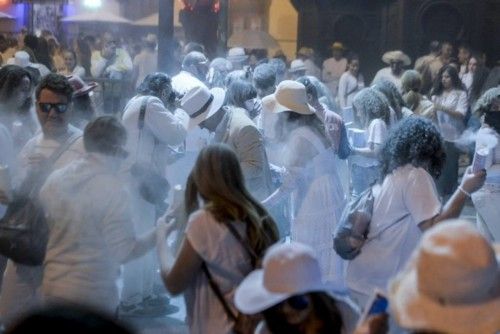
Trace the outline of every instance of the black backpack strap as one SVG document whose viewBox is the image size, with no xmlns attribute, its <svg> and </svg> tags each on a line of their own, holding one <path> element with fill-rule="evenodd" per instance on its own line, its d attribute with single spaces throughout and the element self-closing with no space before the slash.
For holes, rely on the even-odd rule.
<svg viewBox="0 0 500 334">
<path fill-rule="evenodd" d="M 225 223 L 225 224 L 232 235 L 236 238 L 246 251 L 250 257 L 253 269 L 254 268 L 255 268 L 257 263 L 259 259 L 253 248 L 250 245 L 247 240 L 242 237 L 233 225 L 229 222 L 227 223 Z"/>
<path fill-rule="evenodd" d="M 206 276 L 208 281 L 209 285 L 216 296 L 227 315 L 232 321 L 236 321 L 237 319 L 237 315 L 235 315 L 229 306 L 220 289 L 218 285 L 213 278 L 211 274 L 205 261 L 203 261 L 202 265 L 202 269 Z"/>
<path fill-rule="evenodd" d="M 138 119 L 138 128 L 141 132 L 144 127 L 145 121 L 145 116 L 147 105 L 149 98 L 148 96 L 144 96 L 141 103 L 140 111 Z"/>
</svg>

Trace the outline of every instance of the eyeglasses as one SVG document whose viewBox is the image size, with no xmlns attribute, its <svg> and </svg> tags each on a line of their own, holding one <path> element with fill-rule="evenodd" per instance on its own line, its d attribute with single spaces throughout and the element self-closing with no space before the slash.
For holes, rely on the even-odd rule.
<svg viewBox="0 0 500 334">
<path fill-rule="evenodd" d="M 61 114 L 66 112 L 68 109 L 68 104 L 62 103 L 38 103 L 39 106 L 42 112 L 47 113 L 48 113 L 53 109 L 54 109 L 59 113 Z"/>
</svg>

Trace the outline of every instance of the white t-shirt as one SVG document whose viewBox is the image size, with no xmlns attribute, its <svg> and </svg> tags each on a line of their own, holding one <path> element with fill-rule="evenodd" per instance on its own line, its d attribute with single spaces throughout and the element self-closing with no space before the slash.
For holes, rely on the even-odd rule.
<svg viewBox="0 0 500 334">
<path fill-rule="evenodd" d="M 373 144 L 374 145 L 383 145 L 386 139 L 388 134 L 388 130 L 387 125 L 384 120 L 378 118 L 372 120 L 369 125 L 365 135 L 366 142 L 368 147 Z M 378 166 L 380 163 L 377 158 L 372 158 L 358 155 L 354 155 L 351 161 L 352 163 L 361 167 L 369 167 Z"/>
<path fill-rule="evenodd" d="M 392 72 L 391 68 L 390 66 L 381 69 L 377 72 L 372 82 L 372 86 L 375 83 L 379 80 L 384 79 L 389 81 L 395 84 L 399 91 L 401 91 L 402 86 L 401 82 L 402 72 L 400 76 L 395 76 Z"/>
<path fill-rule="evenodd" d="M 365 87 L 364 79 L 362 75 L 360 74 L 356 77 L 352 75 L 351 71 L 345 71 L 340 78 L 338 90 L 338 96 L 340 107 L 343 108 L 352 106 L 352 101 L 357 92 L 358 92 Z"/>
<path fill-rule="evenodd" d="M 346 280 L 349 288 L 369 298 L 374 288 L 385 290 L 390 279 L 403 268 L 420 239 L 422 232 L 417 225 L 436 216 L 441 210 L 441 205 L 432 176 L 422 168 L 417 168 L 408 164 L 398 168 L 386 176 L 375 199 L 368 237 L 359 255 L 348 263 L 346 274 Z"/>
<path fill-rule="evenodd" d="M 453 117 L 438 109 L 437 110 L 437 117 L 440 130 L 443 137 L 446 141 L 453 141 L 459 138 L 465 127 L 464 120 Z M 466 115 L 468 108 L 467 95 L 465 91 L 455 89 L 449 92 L 444 92 L 439 96 L 432 96 L 432 102 L 441 104 L 448 108 L 453 108 L 454 111 L 458 112 L 464 116 Z"/>
<path fill-rule="evenodd" d="M 238 285 L 252 269 L 250 257 L 239 241 L 235 238 L 224 224 L 219 222 L 207 211 L 199 210 L 191 215 L 186 229 L 186 237 L 195 250 L 207 264 L 209 270 L 228 303 L 236 314 L 233 299 L 235 290 Z M 200 270 L 184 294 L 186 302 L 187 314 L 187 322 L 191 334 L 204 333 L 231 333 L 232 324 L 218 299 L 210 287 L 206 275 Z M 234 226 L 244 239 L 246 228 L 243 223 L 236 222 Z"/>
</svg>

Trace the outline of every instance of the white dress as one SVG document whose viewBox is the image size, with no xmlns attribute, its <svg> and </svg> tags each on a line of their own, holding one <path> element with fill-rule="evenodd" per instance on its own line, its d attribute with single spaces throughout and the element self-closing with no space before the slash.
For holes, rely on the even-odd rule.
<svg viewBox="0 0 500 334">
<path fill-rule="evenodd" d="M 344 282 L 343 273 L 344 261 L 334 252 L 332 237 L 333 232 L 345 206 L 345 194 L 338 176 L 335 161 L 335 155 L 330 147 L 325 147 L 319 137 L 307 127 L 300 127 L 291 132 L 292 144 L 294 139 L 307 141 L 319 153 L 299 171 L 297 186 L 292 194 L 292 199 L 295 215 L 292 221 L 291 232 L 291 239 L 310 245 L 315 251 L 320 263 L 324 279 L 340 290 L 344 290 Z M 292 152 L 296 154 L 304 156 L 304 152 Z M 289 145 L 293 149 L 295 145 Z"/>
</svg>

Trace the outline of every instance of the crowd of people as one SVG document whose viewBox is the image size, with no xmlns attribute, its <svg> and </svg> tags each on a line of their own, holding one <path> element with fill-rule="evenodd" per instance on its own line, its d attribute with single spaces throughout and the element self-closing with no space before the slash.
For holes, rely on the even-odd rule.
<svg viewBox="0 0 500 334">
<path fill-rule="evenodd" d="M 112 319 L 134 316 L 162 316 L 168 312 L 169 296 L 184 295 L 189 333 L 497 333 L 500 329 L 500 253 L 500 227 L 498 223 L 500 196 L 500 79 L 485 67 L 485 58 L 463 43 L 456 51 L 450 42 L 432 42 L 430 52 L 414 62 L 402 50 L 386 51 L 381 60 L 388 66 L 379 70 L 370 85 L 365 79 L 360 57 L 337 41 L 331 47 L 332 55 L 319 66 L 313 49 L 303 46 L 290 64 L 282 52 L 271 58 L 262 50 L 229 49 L 226 55 L 210 60 L 201 44 L 191 42 L 178 49 L 172 62 L 179 70 L 173 77 L 157 70 L 157 37 L 149 33 L 138 48 L 127 45 L 111 34 L 80 37 L 64 48 L 49 31 L 37 37 L 23 31 L 18 38 L 0 37 L 0 168 L 0 215 L 9 215 L 16 198 L 30 184 L 43 184 L 30 198 L 42 207 L 49 233 L 43 265 L 26 265 L 0 257 L 0 319 L 13 333 L 38 323 L 49 326 L 50 312 L 67 322 L 65 309 L 75 313 L 84 307 Z M 333 239 L 353 202 L 365 199 L 368 191 L 372 198 L 370 227 L 363 232 L 360 254 L 347 260 L 333 245 Z M 370 314 L 372 297 L 376 290 L 387 297 L 390 306 L 380 314 Z M 478 216 L 472 222 L 458 220 L 466 203 L 474 204 Z M 96 92 L 104 87 L 113 93 L 96 109 Z M 127 102 L 117 111 L 121 98 Z"/>
</svg>

